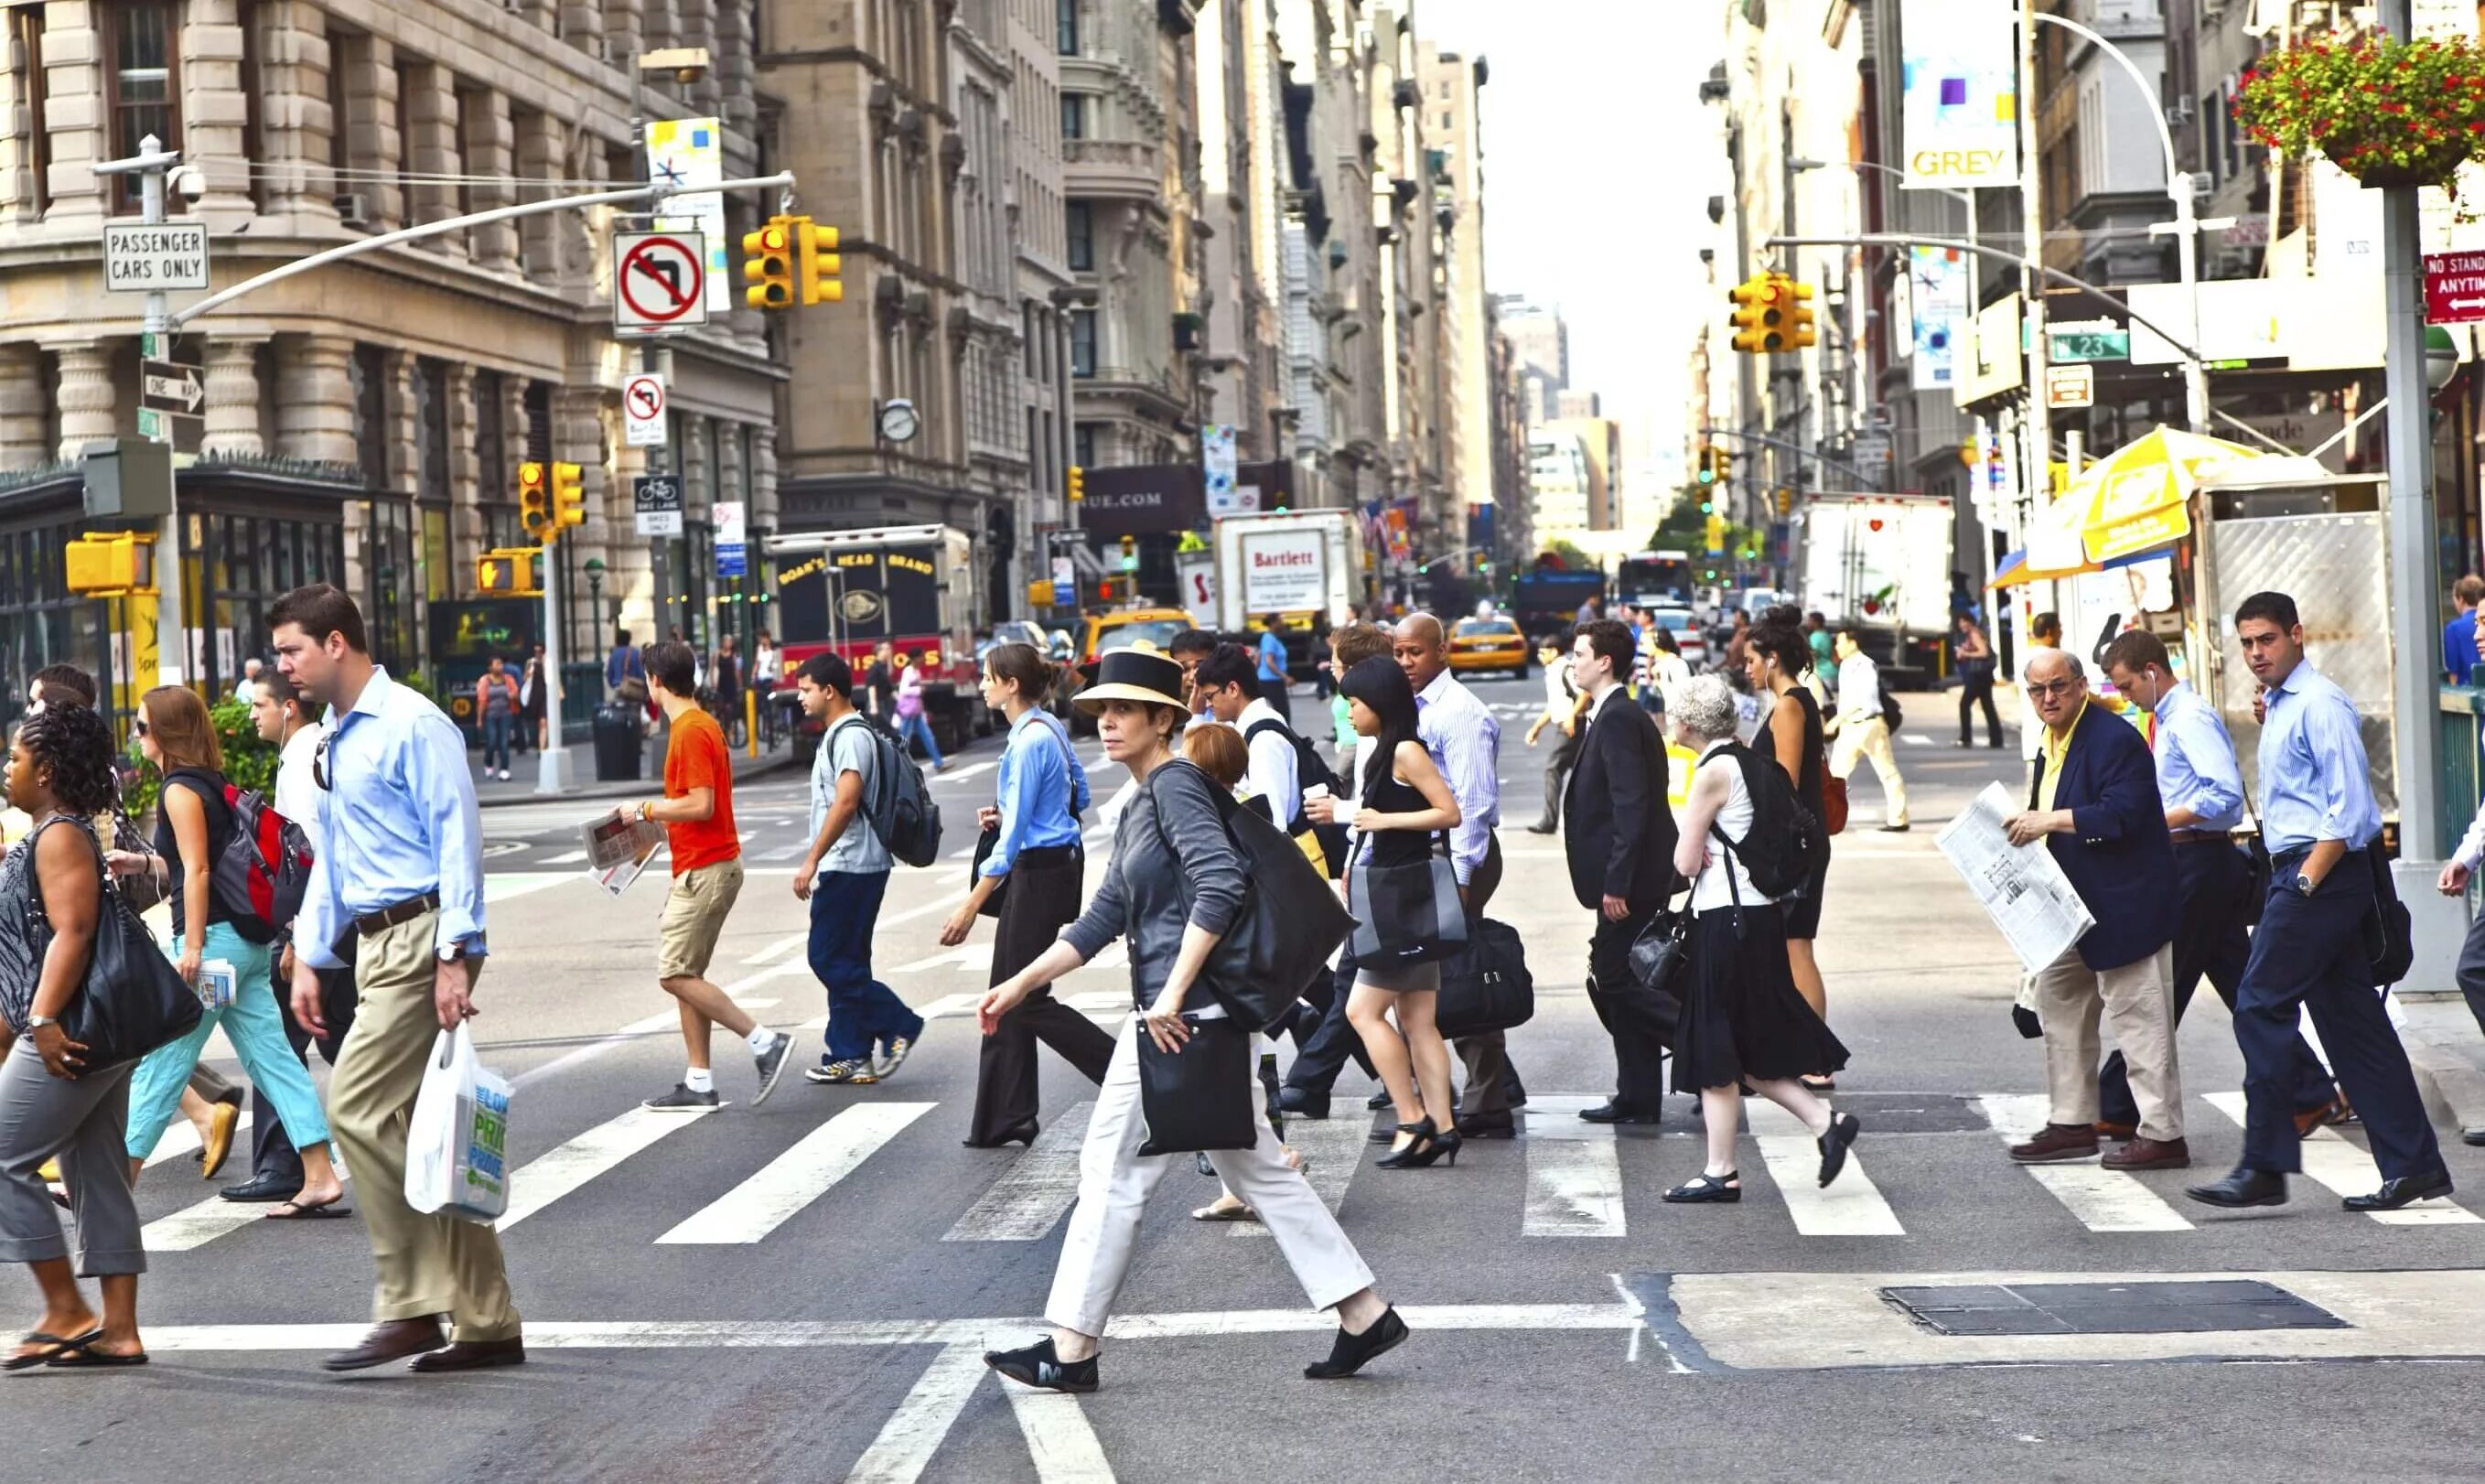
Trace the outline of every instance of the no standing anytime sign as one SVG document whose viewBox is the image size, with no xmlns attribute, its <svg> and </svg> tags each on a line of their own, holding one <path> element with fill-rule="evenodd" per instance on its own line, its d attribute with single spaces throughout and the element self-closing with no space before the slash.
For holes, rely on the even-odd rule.
<svg viewBox="0 0 2485 1484">
<path fill-rule="evenodd" d="M 2458 251 L 2423 255 L 2425 309 L 2425 321 L 2435 324 L 2485 322 L 2485 251 Z"/>
</svg>

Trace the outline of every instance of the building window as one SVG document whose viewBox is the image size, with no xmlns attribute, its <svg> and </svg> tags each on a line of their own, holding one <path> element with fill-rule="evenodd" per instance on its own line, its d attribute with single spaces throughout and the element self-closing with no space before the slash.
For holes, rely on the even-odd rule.
<svg viewBox="0 0 2485 1484">
<path fill-rule="evenodd" d="M 1093 249 L 1092 207 L 1085 202 L 1073 202 L 1066 206 L 1066 254 L 1069 266 L 1074 270 L 1088 271 L 1094 268 Z"/>
<path fill-rule="evenodd" d="M 1076 424 L 1074 430 L 1074 463 L 1082 469 L 1095 466 L 1098 453 L 1098 426 L 1091 423 Z"/>
<path fill-rule="evenodd" d="M 138 155 L 142 140 L 152 134 L 166 150 L 179 147 L 179 120 L 176 67 L 178 24 L 172 0 L 128 0 L 107 7 L 107 96 L 112 116 L 112 146 L 116 158 Z M 116 210 L 138 208 L 142 178 L 132 174 L 116 177 Z"/>
<path fill-rule="evenodd" d="M 9 12 L 11 41 L 23 66 L 22 91 L 25 103 L 26 131 L 23 142 L 28 169 L 31 209 L 39 219 L 48 206 L 47 173 L 50 160 L 45 104 L 43 60 L 44 6 L 23 5 Z"/>
<path fill-rule="evenodd" d="M 1070 312 L 1071 359 L 1073 377 L 1093 377 L 1096 373 L 1097 345 L 1096 341 L 1097 319 L 1096 311 L 1089 309 L 1078 309 Z"/>
<path fill-rule="evenodd" d="M 1079 0 L 1056 0 L 1056 48 L 1060 55 L 1078 55 L 1079 48 Z"/>
<path fill-rule="evenodd" d="M 1065 92 L 1060 96 L 1061 136 L 1066 140 L 1077 140 L 1085 138 L 1086 117 L 1086 95 Z"/>
<path fill-rule="evenodd" d="M 355 433 L 364 479 L 369 489 L 386 489 L 389 484 L 388 449 L 390 441 L 387 353 L 381 347 L 358 344 L 349 368 L 355 410 Z"/>
</svg>

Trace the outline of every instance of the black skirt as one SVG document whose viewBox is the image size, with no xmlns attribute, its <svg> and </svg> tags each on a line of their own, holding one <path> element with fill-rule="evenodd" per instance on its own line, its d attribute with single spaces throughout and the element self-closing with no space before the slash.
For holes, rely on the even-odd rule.
<svg viewBox="0 0 2485 1484">
<path fill-rule="evenodd" d="M 1834 1072 L 1846 1066 L 1848 1052 L 1805 1002 L 1794 984 L 1788 957 L 1786 921 L 1776 905 L 1744 907 L 1739 937 L 1733 907 L 1714 909 L 1696 915 L 1689 932 L 1685 1001 L 1674 1042 L 1673 1091 L 1695 1094 L 1707 1087 L 1730 1086 L 1744 1079 L 1773 1080 Z"/>
<path fill-rule="evenodd" d="M 1779 908 L 1784 920 L 1785 936 L 1789 939 L 1810 941 L 1817 938 L 1829 862 L 1824 858 L 1806 881 L 1802 896 L 1780 901 Z"/>
</svg>

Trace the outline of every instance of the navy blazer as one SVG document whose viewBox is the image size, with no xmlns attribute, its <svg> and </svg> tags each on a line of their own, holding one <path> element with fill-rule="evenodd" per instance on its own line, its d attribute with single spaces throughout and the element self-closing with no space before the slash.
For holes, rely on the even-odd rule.
<svg viewBox="0 0 2485 1484">
<path fill-rule="evenodd" d="M 2073 812 L 2074 831 L 2046 836 L 2047 846 L 2096 921 L 2077 944 L 2083 961 L 2093 971 L 2121 967 L 2147 957 L 2173 938 L 2178 922 L 2179 890 L 2173 853 L 2149 749 L 2138 729 L 2092 701 L 2075 726 L 2063 759 L 2053 806 Z M 2040 752 L 2029 807 L 2034 809 L 2041 790 L 2045 759 Z"/>
</svg>

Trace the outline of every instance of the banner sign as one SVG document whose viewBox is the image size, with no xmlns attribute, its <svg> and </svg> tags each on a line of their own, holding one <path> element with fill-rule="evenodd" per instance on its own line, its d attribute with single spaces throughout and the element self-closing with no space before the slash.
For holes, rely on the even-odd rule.
<svg viewBox="0 0 2485 1484">
<path fill-rule="evenodd" d="M 1967 311 L 1967 279 L 1964 254 L 1955 250 L 1933 247 L 1910 247 L 1910 299 L 1914 317 L 1911 384 L 1915 390 L 1948 389 L 1954 384 L 1960 322 Z"/>
<path fill-rule="evenodd" d="M 1901 11 L 1902 71 L 1901 118 L 1905 189 L 1955 189 L 2016 186 L 2020 179 L 2015 7 L 1991 0 L 1903 0 Z"/>
</svg>

